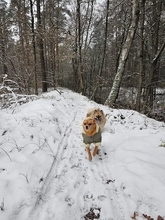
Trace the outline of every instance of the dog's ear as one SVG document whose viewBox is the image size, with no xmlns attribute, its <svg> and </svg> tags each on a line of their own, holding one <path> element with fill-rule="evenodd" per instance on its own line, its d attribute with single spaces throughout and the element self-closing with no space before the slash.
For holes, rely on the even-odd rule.
<svg viewBox="0 0 165 220">
<path fill-rule="evenodd" d="M 91 114 L 89 113 L 87 113 L 86 117 L 90 117 Z"/>
</svg>

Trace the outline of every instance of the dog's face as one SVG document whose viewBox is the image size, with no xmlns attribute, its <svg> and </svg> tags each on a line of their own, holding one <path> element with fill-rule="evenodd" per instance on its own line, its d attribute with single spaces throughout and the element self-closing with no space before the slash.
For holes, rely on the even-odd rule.
<svg viewBox="0 0 165 220">
<path fill-rule="evenodd" d="M 96 131 L 96 124 L 95 120 L 89 117 L 85 119 L 84 118 L 83 124 L 83 128 L 85 132 L 88 136 L 92 136 Z"/>
<path fill-rule="evenodd" d="M 98 122 L 102 122 L 101 121 L 104 116 L 104 114 L 102 110 L 98 109 L 96 109 L 95 111 L 94 109 L 93 115 L 92 115 L 94 119 Z"/>
</svg>

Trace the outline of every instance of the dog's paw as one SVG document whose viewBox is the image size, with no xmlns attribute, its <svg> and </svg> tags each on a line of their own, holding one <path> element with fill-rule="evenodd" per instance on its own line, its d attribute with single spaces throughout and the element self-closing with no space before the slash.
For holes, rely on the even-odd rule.
<svg viewBox="0 0 165 220">
<path fill-rule="evenodd" d="M 91 163 L 92 160 L 92 155 L 89 155 L 88 158 Z"/>
<path fill-rule="evenodd" d="M 98 147 L 96 145 L 93 152 L 93 156 L 96 156 L 98 153 Z"/>
</svg>

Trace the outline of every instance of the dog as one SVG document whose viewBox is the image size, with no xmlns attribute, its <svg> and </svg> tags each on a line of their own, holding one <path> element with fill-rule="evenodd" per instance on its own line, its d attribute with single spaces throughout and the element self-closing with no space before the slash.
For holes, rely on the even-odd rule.
<svg viewBox="0 0 165 220">
<path fill-rule="evenodd" d="M 95 119 L 91 117 L 86 117 L 83 121 L 82 127 L 82 131 L 83 143 L 86 149 L 88 156 L 89 161 L 92 161 L 92 157 L 90 149 L 90 145 L 93 143 L 95 146 L 94 150 L 93 151 L 93 156 L 97 156 L 95 155 L 98 154 L 98 149 L 101 144 L 102 137 L 101 133 L 101 129 L 99 125 L 97 123 Z"/>
<path fill-rule="evenodd" d="M 94 119 L 95 119 L 95 120 L 100 127 L 102 132 L 103 130 L 103 129 L 106 123 L 106 117 L 103 111 L 104 110 L 102 110 L 99 108 L 91 108 L 93 109 L 88 109 L 86 116 L 86 117 L 90 117 Z"/>
</svg>

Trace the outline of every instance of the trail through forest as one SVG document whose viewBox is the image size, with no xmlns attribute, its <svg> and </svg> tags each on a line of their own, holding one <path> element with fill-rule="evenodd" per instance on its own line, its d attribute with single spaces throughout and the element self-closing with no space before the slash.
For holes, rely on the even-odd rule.
<svg viewBox="0 0 165 220">
<path fill-rule="evenodd" d="M 108 220 L 149 219 L 149 217 L 156 219 L 159 215 L 163 220 L 165 217 L 165 204 L 164 200 L 165 190 L 165 159 L 164 139 L 165 123 L 158 122 L 134 111 L 112 109 L 92 102 L 85 97 L 66 89 L 61 89 L 61 94 L 57 91 L 49 92 L 41 96 L 38 100 L 16 107 L 14 110 L 8 109 L 1 110 L 0 129 L 1 134 L 0 141 L 1 145 L 0 158 L 0 202 L 4 200 L 4 208 L 0 212 L 3 220 L 52 220 L 56 219 L 61 220 L 84 220 L 93 219 Z M 104 130 L 102 134 L 102 145 L 97 156 L 93 158 L 92 162 L 88 161 L 87 154 L 82 144 L 81 127 L 82 122 L 85 117 L 87 109 L 99 106 L 107 115 L 107 122 Z"/>
</svg>

